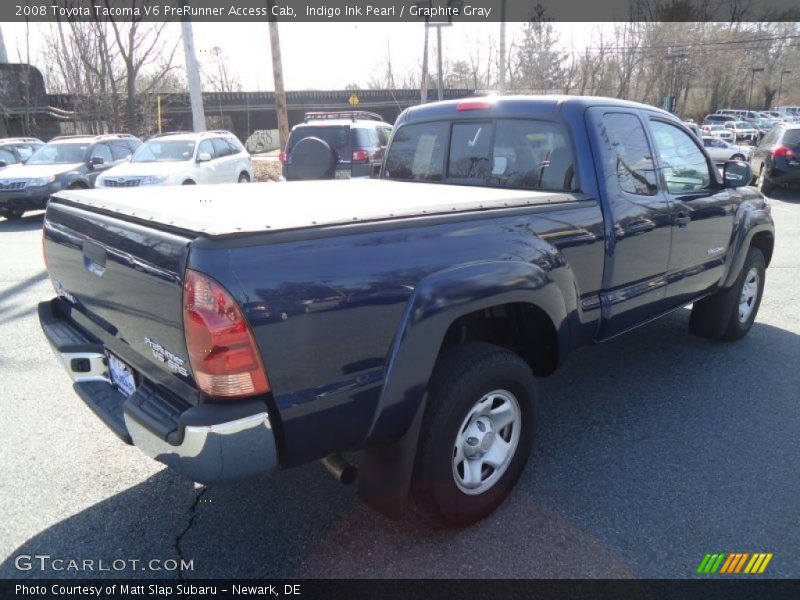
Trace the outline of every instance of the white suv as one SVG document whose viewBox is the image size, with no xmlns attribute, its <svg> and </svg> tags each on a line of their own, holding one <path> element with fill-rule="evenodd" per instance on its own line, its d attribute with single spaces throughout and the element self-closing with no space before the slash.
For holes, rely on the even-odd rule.
<svg viewBox="0 0 800 600">
<path fill-rule="evenodd" d="M 174 185 L 249 182 L 254 177 L 251 157 L 236 137 L 228 131 L 218 130 L 198 133 L 180 132 L 162 134 L 151 138 L 137 149 L 129 161 L 109 169 L 97 178 L 95 186 L 100 188 L 129 187 L 144 185 Z"/>
</svg>

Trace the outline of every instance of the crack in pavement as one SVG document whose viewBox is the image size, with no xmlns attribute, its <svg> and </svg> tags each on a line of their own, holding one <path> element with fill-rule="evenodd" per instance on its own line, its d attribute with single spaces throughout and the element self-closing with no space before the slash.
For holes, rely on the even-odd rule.
<svg viewBox="0 0 800 600">
<path fill-rule="evenodd" d="M 184 536 L 189 532 L 198 513 L 197 508 L 203 496 L 209 489 L 204 485 L 201 490 L 198 492 L 190 509 L 190 513 L 188 521 L 185 527 L 176 537 L 174 545 L 178 558 L 179 563 L 178 578 L 181 582 L 185 581 L 183 570 L 184 558 L 183 550 L 181 544 Z"/>
</svg>

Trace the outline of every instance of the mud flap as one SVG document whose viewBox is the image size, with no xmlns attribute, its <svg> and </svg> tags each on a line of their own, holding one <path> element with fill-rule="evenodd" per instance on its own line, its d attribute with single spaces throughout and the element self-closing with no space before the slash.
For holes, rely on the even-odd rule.
<svg viewBox="0 0 800 600">
<path fill-rule="evenodd" d="M 358 495 L 368 505 L 391 519 L 399 520 L 404 515 L 406 502 L 410 489 L 420 430 L 425 409 L 426 400 L 422 400 L 410 426 L 402 438 L 393 443 L 376 446 L 363 451 L 359 464 L 358 481 Z"/>
</svg>

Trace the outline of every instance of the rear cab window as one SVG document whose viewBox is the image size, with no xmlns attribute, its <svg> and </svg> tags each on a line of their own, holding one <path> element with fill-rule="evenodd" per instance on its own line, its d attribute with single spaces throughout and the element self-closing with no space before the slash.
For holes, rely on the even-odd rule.
<svg viewBox="0 0 800 600">
<path fill-rule="evenodd" d="M 420 181 L 446 181 L 450 183 L 538 190 L 575 191 L 579 189 L 573 151 L 566 129 L 558 123 L 529 119 L 496 119 L 479 121 L 444 121 L 403 125 L 395 130 L 385 165 L 384 176 L 390 179 Z"/>
</svg>

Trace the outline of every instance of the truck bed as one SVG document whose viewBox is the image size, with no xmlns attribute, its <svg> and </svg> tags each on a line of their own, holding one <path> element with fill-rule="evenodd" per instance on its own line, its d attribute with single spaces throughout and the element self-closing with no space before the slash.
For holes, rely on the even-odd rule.
<svg viewBox="0 0 800 600">
<path fill-rule="evenodd" d="M 57 197 L 77 205 L 88 207 L 213 238 L 241 233 L 268 232 L 407 217 L 564 202 L 575 198 L 574 194 L 465 186 L 450 186 L 382 180 L 346 180 L 342 181 L 316 181 L 137 188 L 106 190 L 77 190 L 60 192 Z"/>
</svg>

